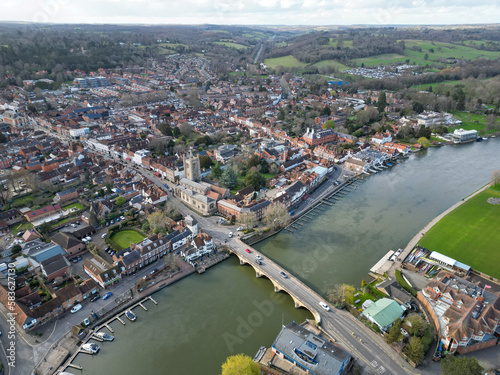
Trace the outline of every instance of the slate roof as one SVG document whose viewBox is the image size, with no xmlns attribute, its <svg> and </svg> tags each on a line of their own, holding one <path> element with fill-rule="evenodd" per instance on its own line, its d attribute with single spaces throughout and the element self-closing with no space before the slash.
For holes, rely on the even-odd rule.
<svg viewBox="0 0 500 375">
<path fill-rule="evenodd" d="M 59 245 L 64 249 L 67 250 L 71 248 L 80 244 L 81 244 L 81 240 L 80 242 L 73 234 L 65 232 L 58 232 L 53 237 L 52 235 L 51 240 Z"/>
</svg>

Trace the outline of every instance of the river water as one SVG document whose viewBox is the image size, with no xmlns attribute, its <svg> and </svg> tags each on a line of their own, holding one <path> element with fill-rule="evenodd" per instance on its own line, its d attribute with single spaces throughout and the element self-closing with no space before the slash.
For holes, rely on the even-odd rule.
<svg viewBox="0 0 500 375">
<path fill-rule="evenodd" d="M 283 232 L 254 246 L 324 295 L 336 283 L 347 283 L 359 286 L 362 279 L 367 279 L 368 270 L 389 250 L 405 246 L 410 239 L 432 219 L 458 201 L 487 183 L 494 169 L 500 169 L 500 138 L 478 143 L 429 149 L 416 154 L 387 170 L 369 177 L 354 190 L 293 233 Z M 312 316 L 306 311 L 294 308 L 292 299 L 283 293 L 275 294 L 271 283 L 265 278 L 257 279 L 251 266 L 240 266 L 235 256 L 200 275 L 193 275 L 153 295 L 158 305 L 147 302 L 148 311 L 137 308 L 138 320 L 133 323 L 127 321 L 125 327 L 118 322 L 113 323 L 115 342 L 99 344 L 102 349 L 97 356 L 79 355 L 74 362 L 83 366 L 85 374 L 135 374 L 148 375 L 159 374 L 214 375 L 220 373 L 220 366 L 228 355 L 242 352 L 253 356 L 261 345 L 270 346 L 279 330 L 282 322 L 301 321 Z M 75 375 L 81 372 L 70 369 Z"/>
</svg>

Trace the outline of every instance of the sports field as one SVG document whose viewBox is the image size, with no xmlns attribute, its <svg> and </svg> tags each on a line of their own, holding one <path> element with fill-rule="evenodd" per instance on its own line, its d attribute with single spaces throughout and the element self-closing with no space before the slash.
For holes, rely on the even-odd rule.
<svg viewBox="0 0 500 375">
<path fill-rule="evenodd" d="M 440 252 L 470 266 L 474 269 L 500 279 L 500 253 L 498 249 L 500 242 L 500 205 L 491 204 L 487 202 L 488 198 L 493 197 L 500 198 L 500 188 L 489 188 L 455 209 L 444 217 L 429 230 L 420 241 L 419 245 L 431 250 Z"/>
</svg>

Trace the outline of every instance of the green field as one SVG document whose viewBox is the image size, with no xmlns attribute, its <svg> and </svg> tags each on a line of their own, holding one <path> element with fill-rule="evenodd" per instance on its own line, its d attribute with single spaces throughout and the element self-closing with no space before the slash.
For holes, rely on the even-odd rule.
<svg viewBox="0 0 500 375">
<path fill-rule="evenodd" d="M 323 60 L 314 64 L 315 67 L 320 68 L 332 67 L 339 71 L 344 71 L 349 69 L 351 68 L 335 60 Z"/>
<path fill-rule="evenodd" d="M 213 44 L 223 45 L 230 48 L 242 49 L 246 49 L 250 47 L 244 45 L 233 42 L 223 41 L 219 41 L 221 42 L 213 42 Z"/>
<path fill-rule="evenodd" d="M 383 54 L 369 57 L 353 59 L 351 60 L 358 66 L 362 64 L 366 66 L 374 66 L 384 64 L 391 64 L 397 62 L 405 62 L 408 57 L 398 54 L 391 53 L 389 54 Z"/>
<path fill-rule="evenodd" d="M 495 197 L 500 198 L 500 191 L 492 188 L 482 192 L 446 215 L 428 231 L 418 244 L 432 251 L 437 251 L 453 258 L 470 266 L 474 269 L 492 276 L 500 279 L 500 253 L 497 248 L 500 241 L 500 205 L 494 205 L 487 202 L 488 197 Z"/>
<path fill-rule="evenodd" d="M 62 208 L 65 210 L 68 210 L 72 208 L 77 208 L 78 210 L 82 210 L 85 208 L 79 203 L 75 203 L 71 204 Z"/>
<path fill-rule="evenodd" d="M 491 59 L 495 59 L 500 57 L 500 53 L 491 51 L 483 51 L 472 47 L 440 42 L 434 42 L 419 40 L 405 40 L 405 55 L 411 58 L 423 59 L 427 52 L 429 61 L 433 61 L 439 59 L 454 58 L 464 60 L 475 60 L 481 57 Z M 421 51 L 416 51 L 410 48 L 414 46 L 421 48 Z M 434 53 L 430 51 L 434 49 Z"/>
<path fill-rule="evenodd" d="M 308 64 L 304 63 L 303 63 L 298 60 L 294 57 L 290 55 L 286 56 L 285 56 L 277 58 L 265 59 L 264 64 L 266 64 L 269 68 L 274 69 L 280 65 L 286 68 L 302 68 Z"/>
<path fill-rule="evenodd" d="M 486 130 L 485 127 L 487 121 L 487 117 L 486 115 L 471 113 L 455 111 L 450 112 L 459 120 L 463 123 L 458 127 L 467 130 L 472 130 L 472 129 L 476 130 L 481 134 L 491 134 L 499 131 L 494 129 L 492 130 Z M 496 123 L 498 128 L 500 125 L 500 118 L 496 118 Z"/>
<path fill-rule="evenodd" d="M 14 225 L 11 229 L 11 233 L 16 236 L 20 231 L 25 231 L 33 228 L 33 225 L 29 222 L 23 222 L 25 223 L 21 223 Z"/>
<path fill-rule="evenodd" d="M 138 231 L 133 229 L 125 229 L 120 231 L 119 231 L 112 235 L 110 239 L 115 243 L 122 249 L 128 248 L 132 242 L 136 244 L 142 241 L 146 237 Z"/>
<path fill-rule="evenodd" d="M 431 83 L 427 84 L 415 85 L 411 87 L 418 89 L 419 90 L 425 90 L 427 91 L 429 87 L 432 87 L 433 91 L 438 85 L 442 84 L 447 83 L 445 84 L 455 85 L 459 83 L 463 83 L 463 80 L 445 80 L 447 81 Z"/>
</svg>

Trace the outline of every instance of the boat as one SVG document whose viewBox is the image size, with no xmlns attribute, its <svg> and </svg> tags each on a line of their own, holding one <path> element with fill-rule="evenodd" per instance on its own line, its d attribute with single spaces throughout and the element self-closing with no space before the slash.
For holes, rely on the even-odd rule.
<svg viewBox="0 0 500 375">
<path fill-rule="evenodd" d="M 131 310 L 127 310 L 125 313 L 125 315 L 130 321 L 134 321 L 138 318 L 137 317 Z"/>
<path fill-rule="evenodd" d="M 98 332 L 94 334 L 94 336 L 102 340 L 107 341 L 112 341 L 114 340 L 114 336 L 108 334 L 103 332 Z"/>
<path fill-rule="evenodd" d="M 85 343 L 87 344 L 83 344 L 81 348 L 81 351 L 88 354 L 97 354 L 100 349 L 100 348 L 97 344 L 93 343 Z"/>
</svg>

